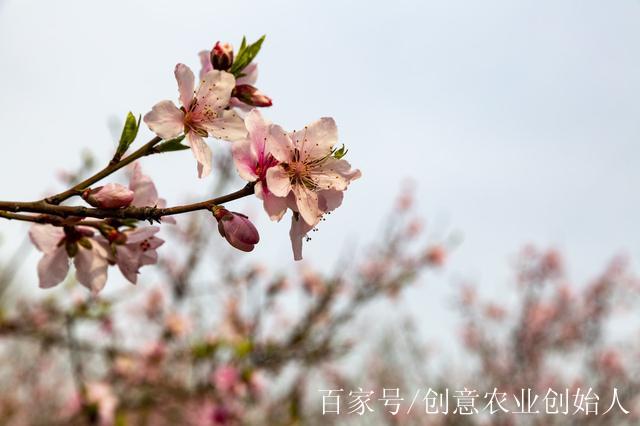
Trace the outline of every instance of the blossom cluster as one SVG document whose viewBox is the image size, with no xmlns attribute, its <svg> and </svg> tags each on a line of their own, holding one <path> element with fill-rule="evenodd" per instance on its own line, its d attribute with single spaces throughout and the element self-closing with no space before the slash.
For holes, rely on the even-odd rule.
<svg viewBox="0 0 640 426">
<path fill-rule="evenodd" d="M 191 205 L 167 208 L 165 201 L 159 198 L 153 180 L 141 173 L 138 158 L 152 154 L 190 149 L 197 163 L 197 174 L 202 179 L 213 171 L 213 154 L 206 138 L 228 141 L 237 173 L 247 184 L 243 190 L 218 198 L 230 201 L 253 193 L 261 202 L 271 221 L 279 221 L 291 210 L 290 236 L 294 259 L 302 260 L 302 243 L 325 215 L 340 206 L 349 183 L 362 175 L 345 160 L 346 148 L 338 145 L 337 125 L 333 119 L 325 117 L 312 122 L 299 131 L 288 131 L 266 119 L 258 108 L 272 106 L 272 99 L 255 87 L 258 69 L 254 59 L 262 45 L 264 37 L 248 45 L 244 39 L 236 55 L 231 44 L 217 42 L 211 51 L 200 52 L 201 69 L 198 78 L 187 65 L 180 63 L 175 66 L 174 73 L 178 88 L 178 106 L 171 100 L 159 101 L 143 118 L 143 122 L 158 136 L 128 157 L 126 152 L 137 136 L 140 120 L 129 113 L 115 157 L 104 170 L 67 191 L 39 202 L 10 205 L 13 212 L 44 213 L 40 216 L 3 213 L 0 201 L 0 213 L 3 217 L 36 222 L 30 233 L 31 241 L 44 254 L 38 267 L 41 288 L 56 286 L 67 276 L 71 259 L 75 266 L 77 280 L 96 294 L 106 285 L 108 266 L 117 265 L 126 279 L 135 284 L 141 267 L 157 263 L 157 250 L 165 241 L 156 236 L 160 227 L 140 225 L 140 220 L 174 223 L 171 215 L 203 209 L 209 210 L 217 221 L 219 232 L 232 247 L 245 252 L 252 251 L 260 240 L 258 231 L 246 215 L 228 210 L 215 199 Z M 128 187 L 112 181 L 96 188 L 91 185 L 132 162 L 132 177 Z M 94 209 L 77 206 L 59 206 L 61 202 L 73 196 L 79 196 Z M 86 220 L 95 216 L 102 220 Z"/>
<path fill-rule="evenodd" d="M 122 231 L 116 230 L 117 224 L 102 223 L 97 225 L 98 229 L 85 226 L 76 226 L 73 221 L 62 227 L 58 227 L 48 224 L 36 224 L 30 229 L 29 236 L 35 247 L 44 254 L 38 264 L 38 274 L 41 288 L 51 288 L 66 279 L 71 258 L 76 268 L 76 279 L 95 294 L 103 289 L 107 281 L 108 265 L 116 265 L 127 280 L 135 285 L 141 267 L 155 264 L 158 259 L 157 250 L 165 241 L 155 235 L 161 230 L 156 226 L 145 226 L 129 227 Z M 148 176 L 143 174 L 137 162 L 133 168 L 128 188 L 118 184 L 108 184 L 89 193 L 86 197 L 91 202 L 105 208 L 119 200 L 127 205 L 141 207 L 162 206 L 167 202 L 158 196 L 157 190 L 153 182 Z M 168 217 L 164 222 L 175 223 L 175 219 Z"/>
<path fill-rule="evenodd" d="M 288 408 L 316 395 L 314 382 L 307 392 L 305 377 L 323 372 L 324 367 L 335 364 L 362 339 L 353 333 L 359 313 L 371 302 L 395 298 L 403 288 L 412 284 L 422 271 L 438 267 L 429 256 L 432 244 L 421 243 L 415 219 L 408 223 L 409 211 L 393 209 L 393 221 L 385 221 L 386 232 L 359 254 L 354 254 L 349 266 L 329 274 L 302 263 L 287 273 L 268 269 L 252 260 L 232 263 L 220 253 L 226 242 L 243 243 L 228 236 L 210 241 L 206 231 L 211 225 L 208 215 L 190 215 L 187 221 L 167 228 L 177 249 L 171 256 L 160 254 L 153 284 L 140 288 L 126 287 L 94 297 L 79 288 L 35 298 L 31 292 L 6 306 L 0 319 L 0 361 L 11 368 L 3 375 L 4 385 L 0 390 L 0 417 L 8 424 L 192 425 L 201 426 L 256 424 L 333 424 L 323 419 L 312 421 L 315 411 L 307 406 L 295 411 Z M 233 162 L 216 163 L 224 173 L 216 174 L 216 187 L 234 167 Z M 7 276 L 0 259 L 0 288 L 5 288 Z M 213 266 L 215 273 L 195 275 L 194 271 Z M 222 219 L 218 226 L 233 227 L 235 218 Z M 213 213 L 222 217 L 230 215 L 221 206 Z M 299 301 L 295 311 L 287 309 L 290 299 Z M 384 264 L 383 269 L 372 268 L 371 263 Z"/>
</svg>

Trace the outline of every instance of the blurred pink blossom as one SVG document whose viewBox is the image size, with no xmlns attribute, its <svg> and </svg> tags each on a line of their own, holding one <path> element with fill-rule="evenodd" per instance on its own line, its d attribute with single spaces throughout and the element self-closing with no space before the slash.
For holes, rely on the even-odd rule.
<svg viewBox="0 0 640 426">
<path fill-rule="evenodd" d="M 164 244 L 164 241 L 154 235 L 161 229 L 154 226 L 148 226 L 125 231 L 126 240 L 123 244 L 109 243 L 106 239 L 99 237 L 99 241 L 105 248 L 105 250 L 108 254 L 108 259 L 111 264 L 117 264 L 124 277 L 132 283 L 136 285 L 139 271 L 142 266 L 156 264 L 158 259 L 157 248 Z"/>
<path fill-rule="evenodd" d="M 32 226 L 29 232 L 29 236 L 32 242 L 43 255 L 38 264 L 38 274 L 41 288 L 49 288 L 57 285 L 66 278 L 69 268 L 69 258 L 73 256 L 78 281 L 94 293 L 100 292 L 106 283 L 108 263 L 106 250 L 96 240 L 92 239 L 93 233 L 91 229 L 83 227 L 68 227 L 64 229 L 50 225 L 36 225 Z"/>
</svg>

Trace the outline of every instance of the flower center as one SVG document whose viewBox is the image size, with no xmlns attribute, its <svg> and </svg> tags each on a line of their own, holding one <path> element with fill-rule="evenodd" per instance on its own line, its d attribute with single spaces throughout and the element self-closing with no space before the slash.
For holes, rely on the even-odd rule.
<svg viewBox="0 0 640 426">
<path fill-rule="evenodd" d="M 307 188 L 314 191 L 317 187 L 317 185 L 311 177 L 311 169 L 308 164 L 302 161 L 294 161 L 285 165 L 285 170 L 287 171 L 290 181 L 294 185 L 303 185 Z"/>
</svg>

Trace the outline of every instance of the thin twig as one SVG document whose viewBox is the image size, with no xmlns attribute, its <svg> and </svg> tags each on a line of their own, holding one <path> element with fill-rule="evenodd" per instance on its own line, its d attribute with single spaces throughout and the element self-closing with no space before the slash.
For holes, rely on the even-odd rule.
<svg viewBox="0 0 640 426">
<path fill-rule="evenodd" d="M 73 196 L 81 194 L 83 190 L 136 160 L 144 156 L 156 153 L 158 152 L 153 149 L 162 139 L 156 136 L 140 148 L 125 158 L 114 164 L 111 163 L 106 167 L 97 173 L 81 182 L 69 189 L 63 192 L 47 198 L 44 200 L 49 204 L 57 205 Z"/>
<path fill-rule="evenodd" d="M 181 214 L 202 210 L 209 210 L 214 206 L 248 196 L 254 193 L 254 183 L 252 182 L 241 189 L 232 193 L 212 199 L 196 203 L 166 208 L 148 207 L 131 207 L 116 209 L 100 209 L 81 206 L 65 206 L 53 204 L 47 201 L 23 202 L 0 201 L 0 210 L 9 213 L 25 212 L 46 214 L 63 217 L 90 217 L 102 219 L 112 218 L 117 219 L 131 219 L 156 221 L 165 216 Z M 5 212 L 0 217 L 8 217 Z"/>
</svg>

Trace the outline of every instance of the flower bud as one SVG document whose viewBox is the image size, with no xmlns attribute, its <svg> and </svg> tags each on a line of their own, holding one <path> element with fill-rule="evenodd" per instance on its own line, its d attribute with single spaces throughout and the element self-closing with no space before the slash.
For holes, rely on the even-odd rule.
<svg viewBox="0 0 640 426">
<path fill-rule="evenodd" d="M 259 235 L 257 230 L 248 217 L 242 214 L 234 212 L 230 212 L 224 208 L 215 206 L 212 211 L 218 222 L 218 229 L 221 235 L 234 247 L 245 252 L 249 252 L 253 250 L 255 245 L 259 242 Z"/>
<path fill-rule="evenodd" d="M 265 95 L 256 88 L 252 86 L 247 84 L 237 85 L 234 90 L 233 95 L 238 99 L 244 103 L 252 106 L 261 107 L 267 107 L 272 105 L 272 101 L 269 97 Z"/>
<path fill-rule="evenodd" d="M 125 233 L 121 232 L 112 226 L 104 224 L 99 225 L 99 230 L 103 237 L 107 239 L 109 243 L 113 243 L 119 245 L 124 245 L 127 241 L 127 236 Z"/>
<path fill-rule="evenodd" d="M 232 45 L 228 43 L 221 43 L 218 41 L 215 45 L 211 52 L 210 56 L 213 69 L 218 70 L 227 71 L 232 66 L 234 58 L 234 54 Z"/>
<path fill-rule="evenodd" d="M 445 262 L 447 253 L 443 247 L 439 245 L 435 245 L 427 249 L 426 254 L 425 252 L 424 260 L 429 264 L 436 267 L 443 266 Z"/>
<path fill-rule="evenodd" d="M 108 183 L 110 184 L 93 189 L 88 189 L 83 192 L 82 197 L 86 202 L 95 207 L 107 209 L 113 209 L 127 207 L 131 204 L 134 198 L 134 192 L 122 185 L 114 183 Z"/>
</svg>

